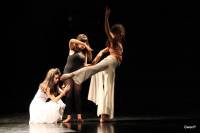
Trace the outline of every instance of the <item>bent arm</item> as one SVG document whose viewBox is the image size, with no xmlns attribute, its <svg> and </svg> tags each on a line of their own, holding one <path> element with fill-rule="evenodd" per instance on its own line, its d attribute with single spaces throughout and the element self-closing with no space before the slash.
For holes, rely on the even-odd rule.
<svg viewBox="0 0 200 133">
<path fill-rule="evenodd" d="M 47 91 L 47 95 L 52 101 L 57 102 L 65 95 L 64 92 L 60 93 L 59 95 L 55 97 L 54 95 L 50 93 L 50 89 L 48 87 Z"/>
<path fill-rule="evenodd" d="M 60 93 L 64 93 L 63 88 L 61 88 L 58 86 L 57 85 L 59 95 Z"/>
<path fill-rule="evenodd" d="M 77 47 L 82 50 L 85 49 L 87 49 L 89 51 L 93 51 L 87 44 L 83 42 L 78 40 L 79 39 L 70 39 L 69 44 L 69 48 L 72 49 L 73 47 Z"/>
</svg>

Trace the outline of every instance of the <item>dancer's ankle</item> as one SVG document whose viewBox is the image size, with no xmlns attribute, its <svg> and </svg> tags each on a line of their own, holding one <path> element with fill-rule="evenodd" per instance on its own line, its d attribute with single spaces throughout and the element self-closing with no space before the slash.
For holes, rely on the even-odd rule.
<svg viewBox="0 0 200 133">
<path fill-rule="evenodd" d="M 67 115 L 67 118 L 62 122 L 65 123 L 71 122 L 72 118 L 72 116 L 71 115 Z"/>
<path fill-rule="evenodd" d="M 81 114 L 77 114 L 77 121 L 79 122 L 83 122 L 84 121 Z"/>
<path fill-rule="evenodd" d="M 110 120 L 110 119 L 108 114 L 101 114 L 100 121 L 100 123 L 109 122 Z"/>
</svg>

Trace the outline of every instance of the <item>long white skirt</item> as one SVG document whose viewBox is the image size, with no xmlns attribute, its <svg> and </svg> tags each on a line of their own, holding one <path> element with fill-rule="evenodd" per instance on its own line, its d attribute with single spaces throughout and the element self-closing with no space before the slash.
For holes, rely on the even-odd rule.
<svg viewBox="0 0 200 133">
<path fill-rule="evenodd" d="M 119 63 L 117 59 L 111 55 L 108 56 L 95 65 L 84 67 L 74 72 L 75 76 L 73 76 L 73 79 L 76 84 L 80 84 L 84 81 L 91 77 L 90 88 L 89 87 L 88 100 L 92 101 L 98 105 L 97 112 L 97 116 L 99 116 L 101 114 L 108 114 L 112 120 L 113 116 L 114 118 L 114 97 L 115 77 L 115 71 L 117 66 L 119 66 Z"/>
<path fill-rule="evenodd" d="M 92 102 L 96 103 L 97 107 L 97 116 L 99 116 L 101 114 L 108 114 L 110 117 L 111 120 L 114 116 L 114 97 L 115 77 L 115 70 L 116 68 L 119 64 L 116 58 L 112 56 L 109 56 L 107 57 L 97 64 L 93 66 L 84 68 L 74 73 L 78 75 L 74 77 L 74 80 L 78 82 L 76 83 L 81 83 L 87 79 L 91 76 L 93 76 L 91 78 L 89 90 L 88 95 L 88 100 L 92 101 Z"/>
<path fill-rule="evenodd" d="M 64 111 L 65 105 L 62 101 L 62 100 L 57 101 L 59 102 L 54 102 L 52 101 L 46 102 L 42 100 L 36 99 L 34 99 L 31 103 L 29 109 L 29 110 L 30 115 L 29 124 L 42 123 L 56 123 L 61 120 L 62 120 L 63 113 Z"/>
</svg>

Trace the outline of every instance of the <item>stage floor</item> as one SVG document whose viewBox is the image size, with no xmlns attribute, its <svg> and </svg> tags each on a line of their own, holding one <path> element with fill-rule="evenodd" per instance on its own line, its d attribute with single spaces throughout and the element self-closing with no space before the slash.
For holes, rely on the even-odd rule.
<svg viewBox="0 0 200 133">
<path fill-rule="evenodd" d="M 143 116 L 127 117 L 128 116 L 115 117 L 115 118 L 112 122 L 100 124 L 98 118 L 85 118 L 83 123 L 77 123 L 76 121 L 69 123 L 65 124 L 61 123 L 55 124 L 39 124 L 29 125 L 28 122 L 29 117 L 28 113 L 19 113 L 17 114 L 0 115 L 0 133 L 67 133 L 71 132 L 94 133 L 147 133 L 151 132 L 156 133 L 196 133 L 200 132 L 200 119 L 197 117 L 170 116 L 166 116 L 152 117 Z"/>
</svg>

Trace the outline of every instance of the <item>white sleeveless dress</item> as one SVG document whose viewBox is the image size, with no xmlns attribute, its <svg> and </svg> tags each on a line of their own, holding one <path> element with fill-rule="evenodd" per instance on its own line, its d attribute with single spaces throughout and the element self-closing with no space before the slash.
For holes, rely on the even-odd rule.
<svg viewBox="0 0 200 133">
<path fill-rule="evenodd" d="M 30 114 L 29 124 L 40 123 L 56 123 L 61 120 L 62 120 L 63 112 L 66 105 L 60 99 L 58 102 L 50 101 L 46 102 L 48 98 L 48 96 L 40 89 L 38 89 L 38 90 L 30 104 L 29 109 L 29 116 Z"/>
</svg>

